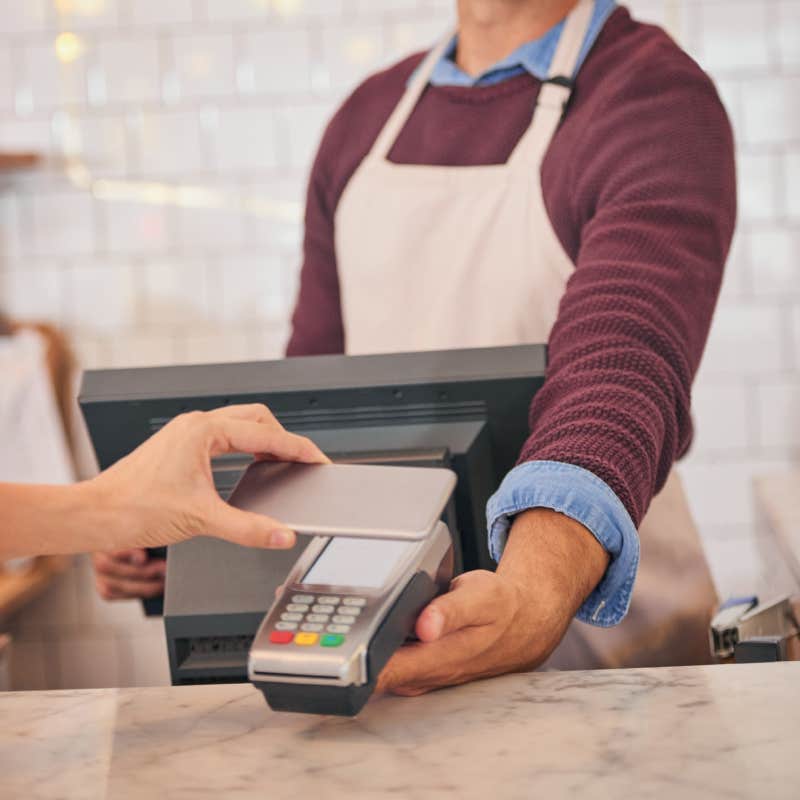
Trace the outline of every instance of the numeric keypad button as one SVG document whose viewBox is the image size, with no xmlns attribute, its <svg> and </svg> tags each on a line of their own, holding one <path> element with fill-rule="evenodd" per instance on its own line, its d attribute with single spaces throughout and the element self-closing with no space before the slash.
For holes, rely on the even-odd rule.
<svg viewBox="0 0 800 800">
<path fill-rule="evenodd" d="M 326 630 L 330 633 L 337 634 L 345 634 L 350 632 L 350 626 L 341 624 L 332 624 L 328 625 Z"/>
<path fill-rule="evenodd" d="M 292 603 L 307 604 L 314 602 L 314 596 L 305 594 L 299 594 L 292 596 L 291 601 Z"/>
<path fill-rule="evenodd" d="M 318 632 L 322 631 L 324 626 L 322 624 L 308 623 L 304 623 L 300 626 L 300 630 L 306 632 Z"/>
</svg>

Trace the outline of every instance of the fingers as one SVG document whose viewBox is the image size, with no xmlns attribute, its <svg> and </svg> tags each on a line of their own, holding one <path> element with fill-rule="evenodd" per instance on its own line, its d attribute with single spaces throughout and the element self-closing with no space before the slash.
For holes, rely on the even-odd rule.
<svg viewBox="0 0 800 800">
<path fill-rule="evenodd" d="M 378 679 L 378 689 L 406 695 L 418 694 L 443 685 L 454 685 L 482 675 L 483 655 L 494 647 L 496 634 L 492 629 L 504 607 L 503 587 L 493 574 L 485 571 L 474 571 L 458 577 L 451 585 L 451 591 L 434 599 L 421 613 L 416 624 L 416 632 L 421 641 L 405 646 L 395 653 Z"/>
<path fill-rule="evenodd" d="M 209 417 L 221 419 L 237 419 L 263 423 L 271 425 L 278 428 L 282 427 L 271 411 L 266 405 L 259 403 L 254 403 L 250 404 L 239 404 L 221 407 L 208 412 Z"/>
<path fill-rule="evenodd" d="M 147 552 L 141 549 L 93 554 L 93 563 L 96 575 L 96 588 L 101 597 L 107 600 L 154 597 L 163 593 L 166 562 L 162 559 L 148 561 Z"/>
<path fill-rule="evenodd" d="M 377 684 L 377 690 L 410 696 L 423 693 L 437 687 L 462 683 L 476 676 L 472 673 L 474 660 L 480 658 L 488 643 L 483 642 L 480 627 L 458 631 L 439 641 L 428 643 L 412 643 L 397 650 L 380 675 Z"/>
<path fill-rule="evenodd" d="M 191 412 L 178 416 L 170 424 L 188 425 L 188 430 L 210 430 L 213 435 L 210 456 L 231 452 L 239 452 L 269 456 L 281 460 L 311 463 L 329 463 L 329 458 L 308 438 L 286 431 L 267 407 L 262 404 L 242 404 L 223 407 L 207 412 Z"/>
<path fill-rule="evenodd" d="M 293 547 L 296 541 L 295 533 L 274 520 L 266 516 L 234 508 L 220 500 L 214 503 L 204 534 L 218 537 L 246 547 L 277 549 L 287 549 Z"/>
<path fill-rule="evenodd" d="M 422 642 L 432 642 L 464 627 L 489 624 L 494 621 L 496 601 L 495 592 L 498 585 L 489 571 L 474 571 L 457 577 L 452 583 L 450 591 L 434 599 L 421 613 L 416 624 L 415 633 Z"/>
<path fill-rule="evenodd" d="M 231 417 L 217 416 L 214 422 L 216 434 L 211 456 L 229 452 L 239 452 L 255 454 L 267 454 L 280 460 L 310 463 L 328 463 L 329 459 L 322 452 L 310 439 L 287 431 L 281 427 L 274 421 L 256 421 Z"/>
<path fill-rule="evenodd" d="M 110 600 L 148 598 L 160 596 L 164 590 L 164 578 L 147 581 L 98 576 L 96 580 L 96 586 L 98 593 L 103 599 Z"/>
<path fill-rule="evenodd" d="M 111 551 L 94 553 L 92 557 L 94 561 L 104 557 L 114 561 L 142 565 L 148 562 L 148 552 L 143 548 L 130 548 Z"/>
<path fill-rule="evenodd" d="M 144 550 L 138 551 L 123 551 L 119 553 L 98 553 L 94 555 L 93 560 L 96 572 L 100 575 L 116 578 L 125 578 L 142 581 L 148 581 L 163 578 L 166 563 L 163 559 L 147 560 L 147 555 Z"/>
</svg>

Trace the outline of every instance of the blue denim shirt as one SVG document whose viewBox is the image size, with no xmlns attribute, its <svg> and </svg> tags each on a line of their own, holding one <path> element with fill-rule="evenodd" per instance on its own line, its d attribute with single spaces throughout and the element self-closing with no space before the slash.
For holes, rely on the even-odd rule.
<svg viewBox="0 0 800 800">
<path fill-rule="evenodd" d="M 548 461 L 534 461 L 517 466 L 507 475 L 487 506 L 490 554 L 497 561 L 502 554 L 513 518 L 523 511 L 538 507 L 549 508 L 564 514 L 579 522 L 592 533 L 610 555 L 610 564 L 603 579 L 579 610 L 577 616 L 579 620 L 599 626 L 611 626 L 620 622 L 627 612 L 639 562 L 639 541 L 635 525 L 623 504 L 609 486 L 593 473 L 572 464 Z M 538 39 L 527 43 L 476 77 L 469 76 L 458 67 L 453 59 L 457 44 L 456 36 L 431 74 L 430 84 L 440 86 L 483 86 L 496 84 L 525 72 L 541 80 L 546 79 L 564 24 L 563 20 Z M 591 23 L 580 53 L 576 72 L 587 55 L 606 21 L 616 7 L 614 0 L 595 0 Z"/>
<path fill-rule="evenodd" d="M 435 66 L 429 82 L 433 85 L 444 86 L 485 86 L 497 84 L 511 77 L 527 72 L 540 80 L 545 80 L 548 76 L 551 62 L 555 53 L 565 22 L 561 21 L 538 39 L 525 43 L 505 58 L 491 66 L 478 76 L 472 77 L 460 69 L 453 59 L 457 45 L 457 36 L 453 37 L 442 59 Z M 609 16 L 613 13 L 617 5 L 614 0 L 595 0 L 591 21 L 579 55 L 574 74 L 577 73 Z"/>
</svg>

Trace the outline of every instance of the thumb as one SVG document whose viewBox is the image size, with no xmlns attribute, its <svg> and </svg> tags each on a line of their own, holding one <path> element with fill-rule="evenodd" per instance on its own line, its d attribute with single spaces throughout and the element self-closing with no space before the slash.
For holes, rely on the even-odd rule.
<svg viewBox="0 0 800 800">
<path fill-rule="evenodd" d="M 452 582 L 450 591 L 434 599 L 421 613 L 417 620 L 415 631 L 421 642 L 431 642 L 464 628 L 489 624 L 495 620 L 496 602 L 495 593 L 496 575 L 487 571 L 474 571 L 459 576 Z"/>
<path fill-rule="evenodd" d="M 295 533 L 270 517 L 255 513 L 237 509 L 220 500 L 214 507 L 205 533 L 246 547 L 280 549 L 287 549 L 293 547 L 296 541 Z"/>
</svg>

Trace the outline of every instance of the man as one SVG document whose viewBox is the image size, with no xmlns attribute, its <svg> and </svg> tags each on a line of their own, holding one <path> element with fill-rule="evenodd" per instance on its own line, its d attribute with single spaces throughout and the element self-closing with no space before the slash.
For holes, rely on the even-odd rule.
<svg viewBox="0 0 800 800">
<path fill-rule="evenodd" d="M 731 128 L 710 80 L 660 29 L 636 23 L 611 0 L 458 0 L 458 32 L 427 55 L 415 55 L 365 81 L 334 116 L 321 143 L 309 184 L 303 270 L 288 354 L 385 352 L 548 341 L 550 362 L 546 382 L 531 406 L 531 434 L 514 469 L 489 503 L 490 547 L 499 562 L 497 573 L 475 572 L 458 577 L 449 593 L 433 601 L 417 620 L 419 643 L 398 652 L 381 677 L 382 688 L 408 694 L 542 664 L 562 642 L 550 664 L 578 667 L 700 661 L 706 654 L 704 627 L 715 596 L 679 483 L 670 470 L 691 442 L 690 389 L 706 340 L 735 220 L 735 180 Z"/>
<path fill-rule="evenodd" d="M 178 542 L 199 535 L 213 535 L 244 546 L 287 549 L 295 544 L 295 533 L 268 517 L 236 509 L 221 500 L 214 487 L 210 466 L 211 458 L 224 453 L 246 452 L 285 460 L 324 463 L 326 458 L 309 439 L 285 431 L 264 405 L 235 405 L 209 412 L 196 412 L 175 418 L 140 447 L 95 478 L 78 484 L 61 486 L 29 485 L 0 483 L 0 560 L 25 555 L 76 553 L 108 548 L 153 546 Z"/>
</svg>

